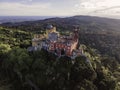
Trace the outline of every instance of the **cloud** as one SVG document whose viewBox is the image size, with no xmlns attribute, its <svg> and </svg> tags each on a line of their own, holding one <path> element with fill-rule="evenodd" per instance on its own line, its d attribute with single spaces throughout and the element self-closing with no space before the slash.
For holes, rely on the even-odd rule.
<svg viewBox="0 0 120 90">
<path fill-rule="evenodd" d="M 120 1 L 118 0 L 98 0 L 100 1 L 96 0 L 80 0 L 79 3 L 75 4 L 74 8 L 74 12 L 76 12 L 80 14 L 83 13 L 89 15 L 97 15 L 95 14 L 100 15 L 108 14 L 108 13 L 112 15 L 113 14 L 119 14 L 120 16 L 119 10 L 120 12 Z"/>
<path fill-rule="evenodd" d="M 70 10 L 72 9 L 71 5 L 73 4 L 71 3 L 66 3 L 68 4 L 64 3 L 64 5 L 62 1 L 61 3 L 55 2 L 57 3 L 49 2 L 37 2 L 31 3 L 27 3 L 25 2 L 29 0 L 25 0 L 21 2 L 14 2 L 10 3 L 8 2 L 4 2 L 0 3 L 0 13 L 1 11 L 0 15 L 28 15 L 32 16 L 35 15 L 39 15 L 43 16 L 41 15 L 52 16 L 50 15 L 57 16 L 71 15 L 75 14 Z"/>
<path fill-rule="evenodd" d="M 21 3 L 20 3 L 0 3 L 0 9 L 1 15 L 32 15 L 33 13 L 33 16 L 35 12 L 36 15 L 41 14 L 41 16 L 43 12 L 44 14 L 47 9 L 48 11 L 51 5 L 50 3 L 37 3 L 27 5 L 29 4 L 26 5 Z"/>
<path fill-rule="evenodd" d="M 0 0 L 0 15 L 32 15 L 30 16 L 35 15 L 46 15 L 50 16 L 52 15 L 57 16 L 64 15 L 62 16 L 67 15 L 77 15 L 75 14 L 84 15 L 104 15 L 109 13 L 110 14 L 119 14 L 120 16 L 120 10 L 119 5 L 120 7 L 120 1 L 118 0 L 58 0 L 60 1 L 56 0 Z"/>
<path fill-rule="evenodd" d="M 116 9 L 120 10 L 120 6 L 112 6 L 114 7 L 110 7 L 97 10 L 93 11 L 93 13 L 96 13 L 103 12 L 111 10 Z"/>
</svg>

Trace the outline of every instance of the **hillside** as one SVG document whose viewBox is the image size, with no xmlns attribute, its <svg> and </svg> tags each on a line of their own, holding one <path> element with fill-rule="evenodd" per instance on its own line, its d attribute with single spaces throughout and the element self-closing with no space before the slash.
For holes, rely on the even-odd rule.
<svg viewBox="0 0 120 90">
<path fill-rule="evenodd" d="M 45 32 L 45 28 L 47 24 L 52 24 L 56 26 L 58 31 L 61 32 L 68 31 L 72 31 L 74 26 L 76 25 L 80 28 L 79 35 L 80 43 L 84 44 L 93 48 L 95 48 L 99 50 L 101 54 L 106 55 L 104 54 L 109 54 L 110 56 L 114 56 L 119 62 L 120 60 L 119 54 L 120 52 L 120 20 L 114 19 L 102 18 L 98 17 L 82 16 L 73 16 L 75 17 L 59 18 L 53 18 L 42 20 L 34 21 L 30 21 L 18 23 L 5 23 L 0 26 L 2 26 L 7 28 L 11 28 L 20 29 L 26 31 L 28 31 L 34 33 L 41 33 L 41 31 Z"/>
<path fill-rule="evenodd" d="M 59 58 L 55 55 L 44 50 L 33 52 L 31 53 L 26 51 L 28 50 L 21 48 L 10 48 L 9 45 L 1 44 L 0 45 L 0 49 L 2 50 L 0 53 L 0 58 L 2 59 L 0 63 L 1 64 L 0 69 L 0 89 L 3 90 L 53 90 L 99 90 L 103 89 L 104 90 L 119 90 L 120 88 L 119 81 L 120 83 L 120 76 L 119 78 L 120 72 L 120 65 L 115 59 L 115 58 L 109 56 L 103 57 L 96 53 L 95 49 L 90 48 L 84 45 L 84 52 L 87 57 L 83 56 L 79 56 L 72 60 L 68 57 L 67 56 L 63 56 Z M 89 63 L 88 61 L 89 58 Z"/>
<path fill-rule="evenodd" d="M 32 34 L 31 33 L 20 30 L 16 29 L 18 30 L 14 29 L 12 29 L 0 27 L 0 44 L 3 43 L 4 44 L 8 44 L 12 47 L 17 47 L 17 46 L 26 48 L 31 45 Z"/>
</svg>

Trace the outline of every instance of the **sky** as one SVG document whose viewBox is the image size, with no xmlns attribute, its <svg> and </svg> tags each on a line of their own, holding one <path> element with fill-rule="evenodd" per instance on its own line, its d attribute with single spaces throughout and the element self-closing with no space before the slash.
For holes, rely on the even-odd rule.
<svg viewBox="0 0 120 90">
<path fill-rule="evenodd" d="M 120 17 L 120 0 L 0 0 L 0 16 L 65 16 L 82 15 L 86 15 L 101 16 L 116 17 Z"/>
</svg>

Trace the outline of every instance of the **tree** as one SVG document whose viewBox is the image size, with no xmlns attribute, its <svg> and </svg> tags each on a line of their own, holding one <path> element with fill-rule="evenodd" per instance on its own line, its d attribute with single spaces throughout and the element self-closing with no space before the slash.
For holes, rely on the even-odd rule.
<svg viewBox="0 0 120 90">
<path fill-rule="evenodd" d="M 87 58 L 83 56 L 78 56 L 80 57 L 76 57 L 73 65 L 71 69 L 70 80 L 71 78 L 71 88 L 74 89 L 76 85 L 77 84 L 78 84 L 85 80 L 85 79 L 92 82 L 93 81 L 94 81 L 96 77 L 96 73 L 95 72 L 91 67 L 89 64 L 89 63 L 86 62 L 86 60 Z"/>
<path fill-rule="evenodd" d="M 10 51 L 11 50 L 10 45 L 6 44 L 4 44 L 0 43 L 0 56 L 4 55 Z"/>
</svg>

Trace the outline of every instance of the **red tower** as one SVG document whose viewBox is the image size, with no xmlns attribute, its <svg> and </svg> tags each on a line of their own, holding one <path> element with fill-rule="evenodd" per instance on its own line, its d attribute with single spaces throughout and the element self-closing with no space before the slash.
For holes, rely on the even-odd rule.
<svg viewBox="0 0 120 90">
<path fill-rule="evenodd" d="M 75 27 L 74 32 L 73 40 L 76 41 L 78 40 L 79 36 L 78 37 L 79 32 L 78 34 L 78 29 L 79 28 Z"/>
</svg>

